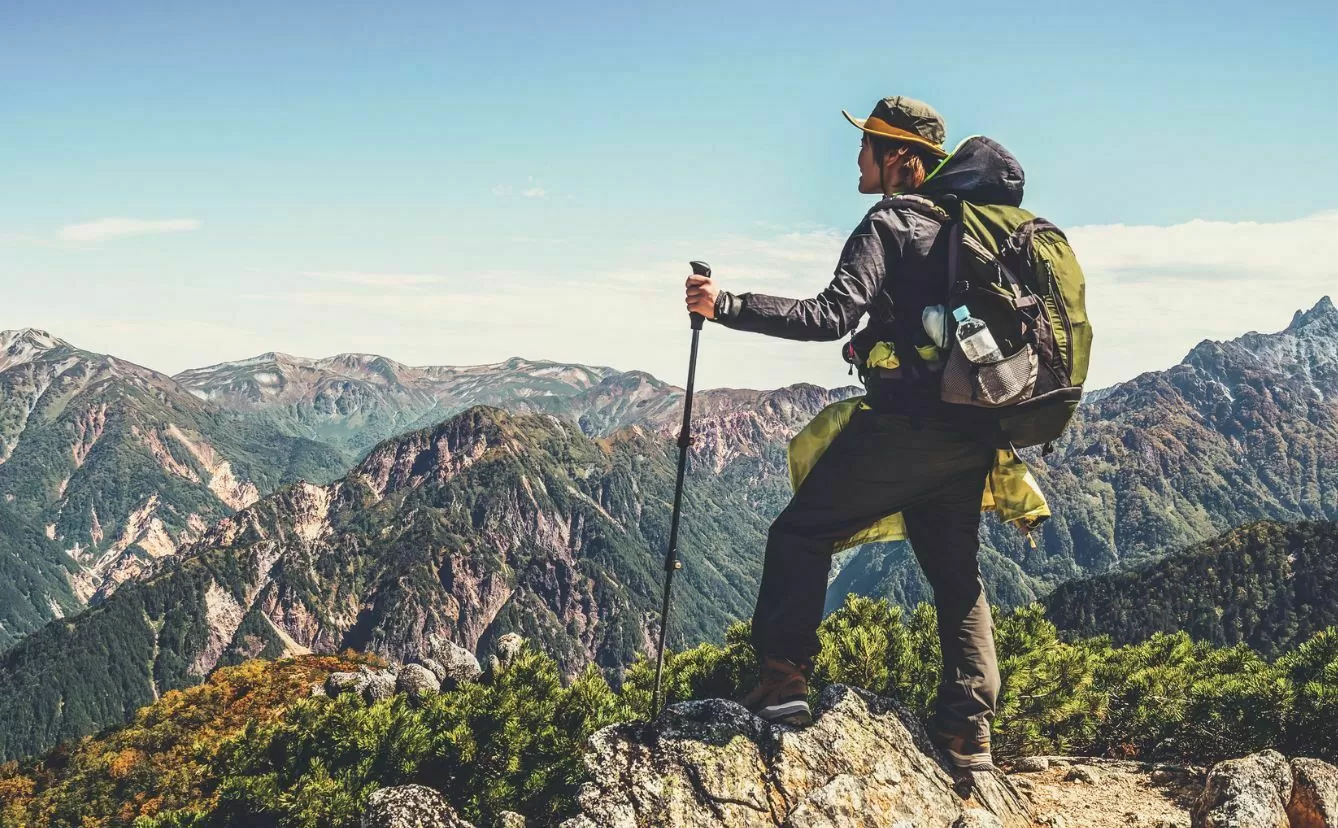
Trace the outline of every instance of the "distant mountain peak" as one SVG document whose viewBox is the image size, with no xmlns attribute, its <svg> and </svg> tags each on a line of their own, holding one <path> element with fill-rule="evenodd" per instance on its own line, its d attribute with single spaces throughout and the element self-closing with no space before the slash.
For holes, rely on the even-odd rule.
<svg viewBox="0 0 1338 828">
<path fill-rule="evenodd" d="M 71 348 L 70 344 L 46 331 L 30 327 L 24 329 L 0 331 L 0 371 L 38 359 L 45 353 L 62 348 Z"/>
<path fill-rule="evenodd" d="M 224 362 L 202 367 L 185 373 L 207 372 L 227 368 L 235 368 L 274 364 L 292 364 L 303 365 L 310 364 L 312 360 L 280 352 L 269 351 L 249 358 Z"/>
<path fill-rule="evenodd" d="M 44 330 L 31 327 L 21 329 L 0 331 L 0 348 L 9 349 L 21 343 L 25 343 L 45 350 L 49 350 L 70 344 Z"/>
<path fill-rule="evenodd" d="M 1317 323 L 1330 322 L 1338 322 L 1338 311 L 1330 297 L 1326 295 L 1319 300 L 1309 311 L 1296 310 L 1292 320 L 1286 331 L 1295 332 Z"/>
</svg>

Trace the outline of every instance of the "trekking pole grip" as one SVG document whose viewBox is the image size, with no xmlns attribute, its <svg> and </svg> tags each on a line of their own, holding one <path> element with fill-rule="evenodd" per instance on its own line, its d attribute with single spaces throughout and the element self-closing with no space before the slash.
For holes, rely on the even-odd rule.
<svg viewBox="0 0 1338 828">
<path fill-rule="evenodd" d="M 690 264 L 694 275 L 704 276 L 710 279 L 712 272 L 710 266 L 706 263 L 701 261 L 692 261 Z M 705 317 L 701 314 L 694 312 L 690 313 L 691 327 L 694 330 L 702 330 Z"/>
</svg>

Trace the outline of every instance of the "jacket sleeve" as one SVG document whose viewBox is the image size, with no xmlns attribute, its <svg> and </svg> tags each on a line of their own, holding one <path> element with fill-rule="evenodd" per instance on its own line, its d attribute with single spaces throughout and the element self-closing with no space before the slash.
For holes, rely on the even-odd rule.
<svg viewBox="0 0 1338 828">
<path fill-rule="evenodd" d="M 734 294 L 721 290 L 715 306 L 715 321 L 730 328 L 796 340 L 827 341 L 840 339 L 855 327 L 882 285 L 886 268 L 883 243 L 867 215 L 846 242 L 832 282 L 815 298 L 799 300 L 756 293 Z"/>
</svg>

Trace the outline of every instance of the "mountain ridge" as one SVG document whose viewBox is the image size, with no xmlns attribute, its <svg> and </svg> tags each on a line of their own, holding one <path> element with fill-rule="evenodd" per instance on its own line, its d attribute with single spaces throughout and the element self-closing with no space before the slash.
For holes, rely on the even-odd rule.
<svg viewBox="0 0 1338 828">
<path fill-rule="evenodd" d="M 78 611 L 86 602 L 104 597 L 155 559 L 172 554 L 214 520 L 254 499 L 291 473 L 319 477 L 333 473 L 348 460 L 328 448 L 251 423 L 244 423 L 193 396 L 167 376 L 114 356 L 87 351 L 37 328 L 0 332 L 0 533 L 0 649 L 48 620 Z"/>
</svg>

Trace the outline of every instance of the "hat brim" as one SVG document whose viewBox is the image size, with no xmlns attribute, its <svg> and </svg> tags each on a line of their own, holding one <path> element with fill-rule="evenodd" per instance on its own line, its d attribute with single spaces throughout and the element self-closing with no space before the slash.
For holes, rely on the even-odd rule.
<svg viewBox="0 0 1338 828">
<path fill-rule="evenodd" d="M 948 153 L 944 148 L 908 131 L 898 130 L 894 127 L 878 125 L 871 127 L 867 125 L 868 119 L 861 119 L 853 117 L 846 111 L 842 109 L 842 115 L 853 125 L 865 133 L 889 139 L 917 145 L 929 150 L 937 157 L 941 159 L 948 157 Z"/>
</svg>

